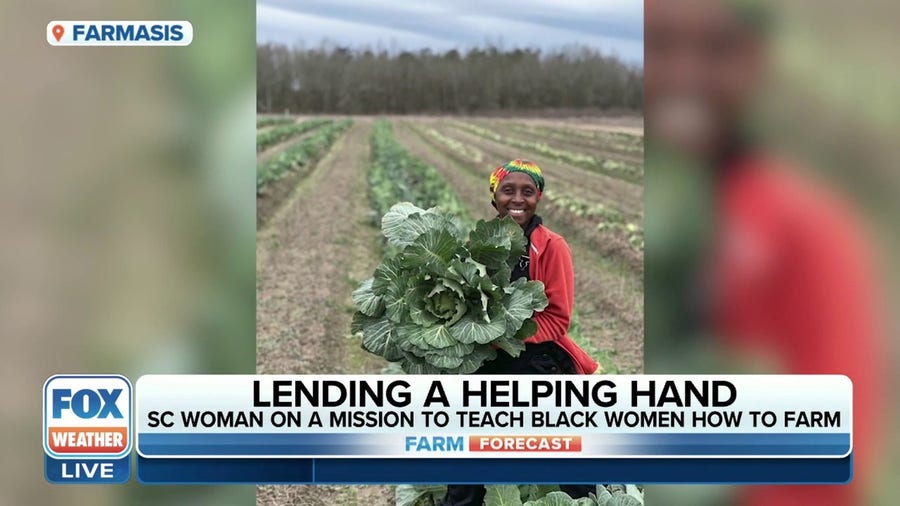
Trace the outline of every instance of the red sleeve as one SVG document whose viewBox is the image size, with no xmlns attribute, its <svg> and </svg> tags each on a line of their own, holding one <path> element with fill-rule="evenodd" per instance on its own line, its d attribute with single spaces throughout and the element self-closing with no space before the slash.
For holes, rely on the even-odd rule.
<svg viewBox="0 0 900 506">
<path fill-rule="evenodd" d="M 546 249 L 540 259 L 545 274 L 542 280 L 548 300 L 548 305 L 544 311 L 535 313 L 534 318 L 538 326 L 538 332 L 525 342 L 532 343 L 537 343 L 549 341 L 556 341 L 567 334 L 574 305 L 574 270 L 570 248 L 562 238 L 555 238 L 547 242 Z"/>
<path fill-rule="evenodd" d="M 818 223 L 808 224 L 794 233 L 784 277 L 779 282 L 777 324 L 786 338 L 780 348 L 788 373 L 813 374 L 845 374 L 853 381 L 853 433 L 854 481 L 848 486 L 807 486 L 755 487 L 747 490 L 743 504 L 749 506 L 817 506 L 825 503 L 831 506 L 855 506 L 864 503 L 865 491 L 872 478 L 878 445 L 884 444 L 882 422 L 886 376 L 883 361 L 885 348 L 878 322 L 878 294 L 867 249 L 857 227 L 833 209 L 818 214 Z"/>
</svg>

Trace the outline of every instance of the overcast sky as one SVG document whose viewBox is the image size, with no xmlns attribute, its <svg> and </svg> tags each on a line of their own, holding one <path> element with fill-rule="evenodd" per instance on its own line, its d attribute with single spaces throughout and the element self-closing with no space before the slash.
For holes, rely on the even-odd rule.
<svg viewBox="0 0 900 506">
<path fill-rule="evenodd" d="M 277 42 L 292 45 L 302 41 L 306 46 L 317 45 L 324 40 L 354 47 L 381 45 L 390 48 L 415 50 L 426 48 L 441 51 L 453 48 L 465 49 L 474 46 L 483 46 L 486 42 L 501 43 L 505 48 L 518 47 L 556 48 L 571 43 L 578 43 L 601 49 L 632 63 L 643 64 L 643 2 L 638 0 L 292 0 L 257 0 L 257 42 Z"/>
</svg>

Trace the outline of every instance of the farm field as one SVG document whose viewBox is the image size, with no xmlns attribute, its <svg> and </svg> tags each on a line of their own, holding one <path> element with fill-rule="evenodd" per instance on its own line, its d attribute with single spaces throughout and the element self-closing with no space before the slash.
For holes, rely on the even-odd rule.
<svg viewBox="0 0 900 506">
<path fill-rule="evenodd" d="M 471 221 L 494 216 L 486 181 L 492 168 L 513 158 L 528 158 L 542 166 L 548 186 L 538 210 L 547 226 L 564 236 L 572 249 L 576 275 L 576 317 L 570 334 L 600 362 L 604 373 L 639 373 L 642 367 L 643 305 L 643 235 L 642 142 L 639 120 L 630 123 L 582 121 L 407 116 L 380 118 L 360 117 L 306 117 L 278 124 L 264 123 L 257 135 L 268 139 L 274 130 L 293 127 L 295 131 L 261 151 L 257 169 L 257 372 L 262 373 L 378 373 L 388 364 L 360 348 L 360 342 L 350 336 L 350 320 L 355 309 L 349 295 L 370 274 L 381 258 L 380 215 L 394 203 L 407 199 L 422 207 L 437 205 Z M 394 504 L 392 487 L 290 487 L 260 487 L 258 505 Z"/>
</svg>

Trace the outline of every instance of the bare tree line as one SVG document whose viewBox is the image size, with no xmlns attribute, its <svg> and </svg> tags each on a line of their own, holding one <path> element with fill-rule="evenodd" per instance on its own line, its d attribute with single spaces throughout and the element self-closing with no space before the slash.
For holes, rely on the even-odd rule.
<svg viewBox="0 0 900 506">
<path fill-rule="evenodd" d="M 265 44 L 257 46 L 257 108 L 260 113 L 334 113 L 357 114 L 451 113 L 558 110 L 562 109 L 641 110 L 643 70 L 595 49 L 581 46 L 569 46 L 551 52 L 532 49 L 502 50 L 491 46 L 461 51 L 432 52 L 426 48 L 417 52 L 357 49 L 325 45 L 315 48 L 292 48 L 276 44 Z"/>
</svg>

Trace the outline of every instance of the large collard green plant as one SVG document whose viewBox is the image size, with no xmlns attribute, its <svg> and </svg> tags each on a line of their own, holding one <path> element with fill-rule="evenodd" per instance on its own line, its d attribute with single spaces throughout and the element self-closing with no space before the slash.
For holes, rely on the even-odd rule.
<svg viewBox="0 0 900 506">
<path fill-rule="evenodd" d="M 614 485 L 597 485 L 596 492 L 585 498 L 574 499 L 554 486 L 542 485 L 488 485 L 483 505 L 488 506 L 644 506 L 644 494 L 642 488 L 634 485 Z M 434 506 L 440 502 L 446 491 L 446 486 L 426 485 L 401 485 L 395 489 L 395 506 Z"/>
<path fill-rule="evenodd" d="M 382 231 L 388 243 L 387 253 L 371 279 L 364 281 L 352 295 L 357 311 L 353 318 L 352 333 L 362 335 L 362 347 L 392 362 L 399 362 L 405 372 L 415 374 L 466 374 L 475 372 L 485 361 L 495 358 L 497 347 L 516 357 L 524 348 L 523 340 L 537 332 L 537 325 L 530 317 L 547 306 L 543 283 L 521 279 L 510 283 L 511 269 L 524 252 L 526 241 L 521 227 L 510 218 L 478 222 L 473 230 L 468 231 L 451 215 L 434 208 L 425 210 L 408 203 L 401 203 L 393 206 L 382 218 Z"/>
</svg>

